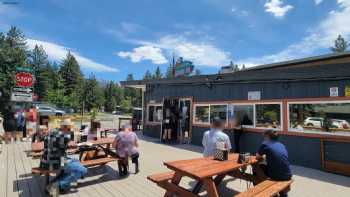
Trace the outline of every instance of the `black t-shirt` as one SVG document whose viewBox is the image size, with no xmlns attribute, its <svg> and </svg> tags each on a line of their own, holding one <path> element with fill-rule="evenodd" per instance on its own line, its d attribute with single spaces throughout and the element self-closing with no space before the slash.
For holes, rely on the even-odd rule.
<svg viewBox="0 0 350 197">
<path fill-rule="evenodd" d="M 51 170 L 55 170 L 60 169 L 60 168 L 63 164 L 62 162 L 66 156 L 66 151 L 68 147 L 68 143 L 70 140 L 70 135 L 66 135 L 64 134 L 60 131 L 51 131 L 50 134 L 44 137 L 44 152 L 41 159 L 40 166 L 42 168 Z"/>
</svg>

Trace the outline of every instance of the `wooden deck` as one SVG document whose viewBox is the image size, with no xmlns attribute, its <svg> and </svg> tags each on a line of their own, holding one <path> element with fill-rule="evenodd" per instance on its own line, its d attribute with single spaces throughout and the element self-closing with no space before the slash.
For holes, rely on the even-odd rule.
<svg viewBox="0 0 350 197">
<path fill-rule="evenodd" d="M 149 175 L 156 173 L 163 172 L 169 170 L 163 165 L 163 161 L 197 158 L 201 156 L 200 147 L 185 145 L 170 146 L 157 143 L 153 139 L 143 138 L 140 142 L 140 168 L 141 172 L 136 175 L 132 173 L 127 178 L 120 178 L 118 175 L 116 162 L 91 169 L 88 175 L 85 179 L 79 181 L 79 186 L 71 193 L 61 196 L 66 197 L 160 197 L 164 195 L 164 190 L 158 187 L 146 178 Z M 2 145 L 2 153 L 0 153 L 0 197 L 45 197 L 43 185 L 44 177 L 33 177 L 31 174 L 31 167 L 37 167 L 39 163 L 38 159 L 33 160 L 31 157 L 27 157 L 26 151 L 30 150 L 30 143 L 25 142 Z M 302 196 L 315 196 L 324 197 L 329 196 L 348 197 L 350 192 L 350 178 L 301 167 L 293 166 L 293 170 L 295 174 L 293 186 L 289 196 L 293 197 Z M 235 180 L 231 178 L 226 178 L 220 186 L 219 193 L 223 196 L 231 196 L 247 189 L 247 185 L 245 181 Z M 180 185 L 186 188 L 193 187 L 196 183 L 190 179 L 185 179 Z M 133 165 L 130 165 L 130 171 L 133 172 Z M 205 192 L 199 193 L 205 196 Z"/>
</svg>

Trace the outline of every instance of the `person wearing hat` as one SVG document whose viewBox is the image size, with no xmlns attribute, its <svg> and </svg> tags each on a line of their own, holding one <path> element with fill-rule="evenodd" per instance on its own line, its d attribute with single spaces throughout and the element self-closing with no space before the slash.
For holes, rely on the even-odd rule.
<svg viewBox="0 0 350 197">
<path fill-rule="evenodd" d="M 217 145 L 218 142 L 222 142 L 225 144 L 225 148 L 228 150 L 232 149 L 231 148 L 231 143 L 229 138 L 228 135 L 223 132 L 223 131 L 225 124 L 223 120 L 222 120 L 218 117 L 214 117 L 212 121 L 210 130 L 206 131 L 203 136 L 202 142 L 203 148 L 204 146 L 204 151 L 203 153 L 204 157 L 213 156 L 214 156 Z"/>
<path fill-rule="evenodd" d="M 73 124 L 70 119 L 65 119 L 61 124 L 60 129 L 51 131 L 44 139 L 44 153 L 40 165 L 41 168 L 52 170 L 60 170 L 58 178 L 46 188 L 49 192 L 53 188 L 58 187 L 60 192 L 64 193 L 70 190 L 71 183 L 75 182 L 82 177 L 86 175 L 87 169 L 83 166 L 81 164 L 79 160 L 67 157 L 66 151 L 68 148 L 69 142 L 75 138 L 72 138 L 72 133 L 71 129 Z"/>
<path fill-rule="evenodd" d="M 46 125 L 40 125 L 38 130 L 32 137 L 32 143 L 40 142 L 44 141 L 44 138 L 47 134 L 48 136 L 48 129 Z"/>
</svg>

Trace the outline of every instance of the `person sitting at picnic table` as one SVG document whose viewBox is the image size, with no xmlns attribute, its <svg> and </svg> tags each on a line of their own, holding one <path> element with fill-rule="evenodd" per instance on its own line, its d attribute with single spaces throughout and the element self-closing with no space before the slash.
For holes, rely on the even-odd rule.
<svg viewBox="0 0 350 197">
<path fill-rule="evenodd" d="M 43 142 L 46 135 L 48 135 L 48 129 L 46 125 L 41 125 L 40 124 L 39 129 L 32 137 L 32 143 L 41 142 Z"/>
<path fill-rule="evenodd" d="M 259 160 L 266 159 L 266 165 L 262 164 L 260 166 L 264 172 L 266 176 L 273 180 L 278 181 L 284 181 L 291 180 L 292 176 L 290 165 L 288 158 L 288 153 L 286 147 L 282 143 L 278 141 L 278 132 L 275 130 L 266 130 L 264 133 L 264 140 L 258 150 L 256 157 Z M 280 193 L 280 197 L 286 197 L 288 193 Z"/>
<path fill-rule="evenodd" d="M 225 143 L 225 147 L 227 150 L 231 150 L 231 143 L 229 138 L 228 135 L 223 132 L 225 122 L 218 117 L 214 117 L 212 121 L 210 130 L 206 131 L 203 136 L 202 143 L 204 148 L 204 152 L 203 153 L 204 157 L 213 156 L 214 156 L 217 146 L 217 142 L 221 142 Z"/>
<path fill-rule="evenodd" d="M 131 157 L 132 163 L 136 164 L 135 165 L 135 173 L 139 173 L 139 164 L 138 160 L 139 156 L 138 147 L 138 139 L 137 135 L 133 132 L 132 133 L 131 126 L 127 124 L 123 126 L 123 131 L 119 132 L 116 136 L 114 141 L 112 145 L 114 147 L 116 147 L 118 157 L 122 160 L 118 163 L 119 170 L 119 174 L 120 176 L 124 176 L 128 174 L 128 157 Z"/>
<path fill-rule="evenodd" d="M 65 119 L 62 123 L 60 129 L 51 131 L 44 139 L 44 153 L 40 162 L 40 167 L 44 169 L 55 170 L 60 170 L 59 174 L 53 182 L 48 187 L 49 192 L 52 187 L 58 187 L 60 192 L 63 193 L 67 192 L 70 189 L 71 183 L 75 182 L 82 177 L 86 175 L 87 169 L 83 166 L 81 164 L 79 160 L 67 157 L 66 151 L 71 140 L 71 131 L 72 123 L 70 119 Z"/>
</svg>

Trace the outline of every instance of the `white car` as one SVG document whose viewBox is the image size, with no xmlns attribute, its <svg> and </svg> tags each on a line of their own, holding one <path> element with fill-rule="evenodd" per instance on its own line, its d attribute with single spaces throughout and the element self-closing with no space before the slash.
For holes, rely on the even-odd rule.
<svg viewBox="0 0 350 197">
<path fill-rule="evenodd" d="M 61 116 L 65 115 L 65 111 L 55 109 L 55 108 L 48 106 L 37 106 L 39 114 L 42 116 Z"/>
<path fill-rule="evenodd" d="M 313 127 L 317 127 L 321 128 L 323 125 L 324 118 L 318 117 L 309 117 L 305 119 L 304 124 L 306 126 Z"/>
<path fill-rule="evenodd" d="M 305 119 L 304 124 L 306 126 L 312 127 L 316 127 L 320 128 L 324 126 L 324 118 L 320 117 L 309 117 Z M 330 119 L 332 129 L 333 128 L 345 129 L 350 128 L 350 125 L 348 121 L 340 119 Z"/>
</svg>

